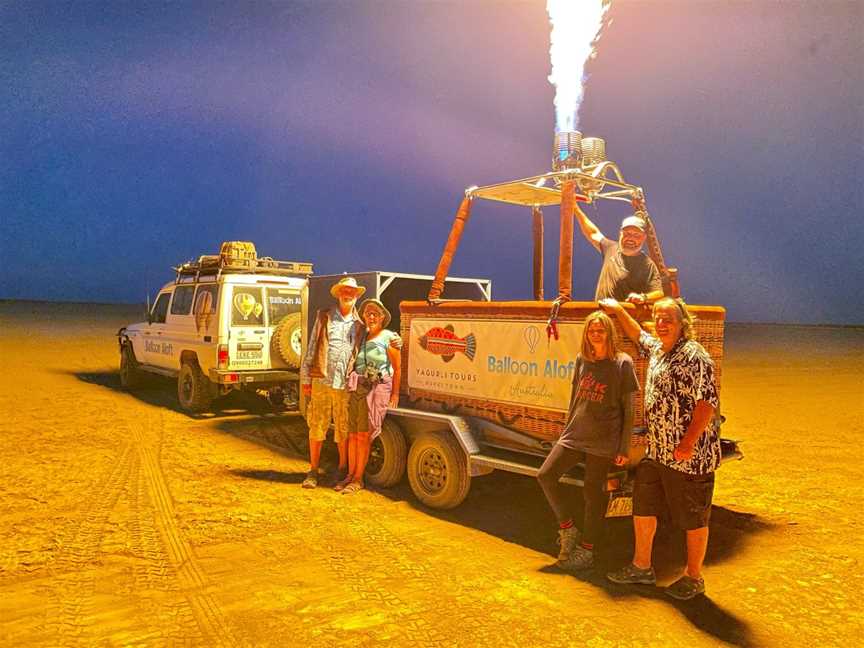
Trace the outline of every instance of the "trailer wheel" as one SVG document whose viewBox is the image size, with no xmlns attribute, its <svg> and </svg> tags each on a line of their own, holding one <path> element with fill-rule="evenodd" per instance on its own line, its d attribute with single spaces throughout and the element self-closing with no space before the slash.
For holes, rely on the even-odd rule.
<svg viewBox="0 0 864 648">
<path fill-rule="evenodd" d="M 401 480 L 405 472 L 407 459 L 407 444 L 404 436 L 398 424 L 389 418 L 385 418 L 380 435 L 373 441 L 365 474 L 366 479 L 371 485 L 381 488 L 387 488 L 393 486 Z"/>
<path fill-rule="evenodd" d="M 192 413 L 200 413 L 208 410 L 214 399 L 214 391 L 209 379 L 205 376 L 196 362 L 183 362 L 178 378 L 178 398 L 181 408 Z"/>
<path fill-rule="evenodd" d="M 122 346 L 120 358 L 119 372 L 121 387 L 126 390 L 132 390 L 140 386 L 143 378 L 142 373 L 138 366 L 138 364 L 130 345 L 127 343 Z"/>
<path fill-rule="evenodd" d="M 431 508 L 445 509 L 453 508 L 461 504 L 467 495 L 470 488 L 470 476 L 467 456 L 454 437 L 448 433 L 438 434 L 426 432 L 419 435 L 412 444 L 409 452 L 407 469 L 410 486 L 418 499 Z"/>
</svg>

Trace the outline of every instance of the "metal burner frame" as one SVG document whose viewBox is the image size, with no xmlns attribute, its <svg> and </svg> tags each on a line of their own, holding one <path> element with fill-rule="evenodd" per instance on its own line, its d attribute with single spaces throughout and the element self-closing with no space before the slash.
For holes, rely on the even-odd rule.
<svg viewBox="0 0 864 648">
<path fill-rule="evenodd" d="M 555 206 L 561 203 L 561 185 L 567 181 L 575 181 L 578 188 L 584 191 L 583 200 L 599 198 L 629 202 L 636 200 L 643 200 L 643 191 L 641 187 L 627 183 L 616 164 L 611 161 L 606 161 L 586 167 L 581 170 L 568 169 L 559 171 L 553 171 L 527 178 L 477 187 L 469 187 L 465 192 L 466 196 L 531 207 Z M 604 191 L 607 185 L 613 187 L 612 191 Z M 545 186 L 551 181 L 554 186 Z"/>
<path fill-rule="evenodd" d="M 533 293 L 535 301 L 544 301 L 543 276 L 543 220 L 542 207 L 560 205 L 560 240 L 558 278 L 558 294 L 554 301 L 560 303 L 571 300 L 574 210 L 577 202 L 591 202 L 598 199 L 626 201 L 633 205 L 634 212 L 644 219 L 646 227 L 648 254 L 657 266 L 661 276 L 665 294 L 677 297 L 680 293 L 677 277 L 677 269 L 666 266 L 652 219 L 648 213 L 642 188 L 626 182 L 615 162 L 607 160 L 590 166 L 564 169 L 526 178 L 482 186 L 471 186 L 466 189 L 439 262 L 427 299 L 431 304 L 440 301 L 446 277 L 470 215 L 472 203 L 476 198 L 529 207 L 532 215 L 533 265 Z"/>
</svg>

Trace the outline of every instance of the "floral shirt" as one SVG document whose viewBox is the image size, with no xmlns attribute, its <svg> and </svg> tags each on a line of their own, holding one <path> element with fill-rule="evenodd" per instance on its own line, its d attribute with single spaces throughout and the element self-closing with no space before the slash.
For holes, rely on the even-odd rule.
<svg viewBox="0 0 864 648">
<path fill-rule="evenodd" d="M 720 406 L 714 375 L 714 363 L 705 349 L 697 341 L 682 339 L 667 353 L 663 351 L 660 340 L 642 331 L 639 340 L 640 351 L 649 358 L 645 389 L 645 416 L 648 428 L 648 457 L 681 472 L 700 475 L 713 472 L 720 464 L 721 451 L 716 415 L 696 442 L 693 456 L 687 461 L 675 461 L 673 451 L 683 437 L 691 421 L 697 401 L 704 401 L 716 409 Z"/>
</svg>

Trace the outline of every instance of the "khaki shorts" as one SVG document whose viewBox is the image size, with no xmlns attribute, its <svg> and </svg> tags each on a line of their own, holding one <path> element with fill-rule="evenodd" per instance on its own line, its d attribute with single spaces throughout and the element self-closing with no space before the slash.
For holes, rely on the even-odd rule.
<svg viewBox="0 0 864 648">
<path fill-rule="evenodd" d="M 348 401 L 349 393 L 342 389 L 334 389 L 318 380 L 313 380 L 310 407 L 307 418 L 310 440 L 317 441 L 324 441 L 331 421 L 334 423 L 334 442 L 339 443 L 344 442 L 348 436 Z"/>
<path fill-rule="evenodd" d="M 387 377 L 381 382 L 372 384 L 361 377 L 355 392 L 350 392 L 348 410 L 348 426 L 351 433 L 371 433 L 371 439 L 376 438 L 381 433 L 383 420 L 386 415 L 392 388 L 392 377 Z"/>
</svg>

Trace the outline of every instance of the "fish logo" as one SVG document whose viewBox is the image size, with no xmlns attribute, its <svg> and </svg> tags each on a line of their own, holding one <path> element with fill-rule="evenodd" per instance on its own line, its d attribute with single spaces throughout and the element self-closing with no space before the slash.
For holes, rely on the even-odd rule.
<svg viewBox="0 0 864 648">
<path fill-rule="evenodd" d="M 432 353 L 441 356 L 445 363 L 452 360 L 457 352 L 465 353 L 469 360 L 473 360 L 476 352 L 476 340 L 474 335 L 470 333 L 463 339 L 455 335 L 453 326 L 448 324 L 445 328 L 435 327 L 426 332 L 419 340 L 420 347 Z"/>
</svg>

